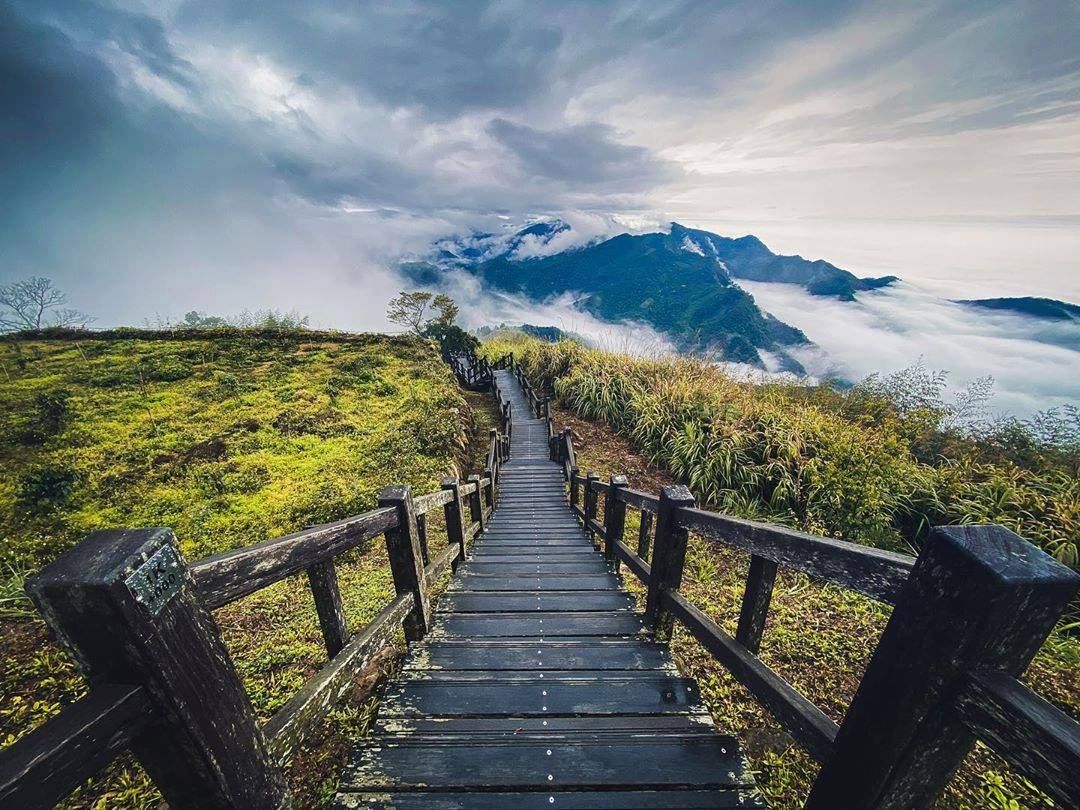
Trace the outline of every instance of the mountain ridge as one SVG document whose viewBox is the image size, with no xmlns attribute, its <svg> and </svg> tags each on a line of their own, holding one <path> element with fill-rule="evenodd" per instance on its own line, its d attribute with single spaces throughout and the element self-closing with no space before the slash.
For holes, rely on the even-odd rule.
<svg viewBox="0 0 1080 810">
<path fill-rule="evenodd" d="M 402 273 L 416 283 L 437 287 L 445 282 L 447 273 L 462 270 L 492 289 L 542 302 L 568 293 L 580 296 L 574 305 L 604 321 L 648 324 L 670 339 L 680 351 L 715 355 L 724 360 L 767 368 L 765 352 L 773 369 L 803 374 L 806 371 L 788 350 L 813 345 L 802 331 L 760 308 L 751 294 L 738 285 L 737 279 L 795 284 L 816 295 L 854 301 L 857 293 L 889 286 L 897 277 L 860 278 L 825 261 L 773 254 L 756 236 L 729 237 L 671 222 L 667 231 L 623 233 L 574 242 L 575 230 L 563 219 L 534 220 L 521 228 L 500 233 L 479 231 L 438 240 L 424 259 L 401 263 Z"/>
</svg>

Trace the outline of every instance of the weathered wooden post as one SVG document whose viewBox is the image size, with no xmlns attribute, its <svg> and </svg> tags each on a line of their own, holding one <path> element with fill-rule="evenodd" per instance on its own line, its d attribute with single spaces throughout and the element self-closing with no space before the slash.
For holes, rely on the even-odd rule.
<svg viewBox="0 0 1080 810">
<path fill-rule="evenodd" d="M 756 654 L 759 650 L 778 566 L 775 562 L 752 554 L 744 591 L 736 637 L 747 649 Z"/>
<path fill-rule="evenodd" d="M 459 550 L 458 560 L 454 562 L 454 568 L 466 559 L 464 505 L 459 481 L 455 478 L 444 478 L 441 482 L 441 489 L 453 491 L 453 500 L 444 505 L 444 514 L 447 534 L 449 543 L 459 545 Z"/>
<path fill-rule="evenodd" d="M 382 507 L 394 507 L 397 512 L 397 526 L 385 532 L 386 547 L 397 594 L 409 592 L 415 596 L 415 606 L 403 622 L 406 641 L 418 641 L 426 634 L 430 617 L 430 605 L 426 591 L 423 559 L 417 527 L 415 509 L 410 488 L 406 486 L 389 486 L 383 488 L 379 494 L 378 505 Z"/>
<path fill-rule="evenodd" d="M 595 541 L 595 533 L 591 526 L 591 521 L 595 520 L 598 508 L 598 492 L 595 485 L 600 479 L 599 474 L 591 470 L 586 477 L 584 500 L 585 526 L 588 536 L 591 540 Z"/>
<path fill-rule="evenodd" d="M 947 526 L 933 529 L 908 579 L 835 740 L 833 757 L 823 766 L 805 807 L 815 810 L 830 808 L 906 810 L 931 806 L 974 743 L 974 737 L 951 706 L 956 687 L 969 671 L 984 670 L 1020 675 L 1051 630 L 1080 583 L 1079 576 L 1015 534 L 999 526 Z"/>
<path fill-rule="evenodd" d="M 333 658 L 349 641 L 348 626 L 342 603 L 334 561 L 330 559 L 315 564 L 305 569 L 313 596 L 321 630 L 327 650 L 329 658 Z"/>
<path fill-rule="evenodd" d="M 650 534 L 653 522 L 653 514 L 644 510 L 640 510 L 640 521 L 637 548 L 637 555 L 647 562 L 649 558 Z"/>
<path fill-rule="evenodd" d="M 430 561 L 430 552 L 428 544 L 427 529 L 427 518 L 426 514 L 416 514 L 416 527 L 423 565 L 426 566 Z"/>
<path fill-rule="evenodd" d="M 619 566 L 619 558 L 615 550 L 615 544 L 623 540 L 625 525 L 626 505 L 617 498 L 618 491 L 627 487 L 628 483 L 627 477 L 622 475 L 612 475 L 609 481 L 609 486 L 605 501 L 605 556 L 614 563 L 616 571 Z"/>
<path fill-rule="evenodd" d="M 580 502 L 578 479 L 580 472 L 576 466 L 572 466 L 570 470 L 570 501 L 572 508 L 578 506 Z"/>
<path fill-rule="evenodd" d="M 480 531 L 483 532 L 486 527 L 486 519 L 483 506 L 482 497 L 481 476 L 473 474 L 467 479 L 468 483 L 475 484 L 474 490 L 469 496 L 471 516 L 471 522 L 480 524 Z"/>
<path fill-rule="evenodd" d="M 147 688 L 156 716 L 150 728 L 135 739 L 131 748 L 172 808 L 280 808 L 292 805 L 282 771 L 272 762 L 249 700 L 213 619 L 202 605 L 170 528 L 96 531 L 27 581 L 27 590 L 45 620 L 74 658 L 91 684 L 138 684 Z"/>
<path fill-rule="evenodd" d="M 681 584 L 689 532 L 676 525 L 674 514 L 677 509 L 694 506 L 694 497 L 684 485 L 662 487 L 656 521 L 656 527 L 650 578 L 646 602 L 646 618 L 652 625 L 654 632 L 663 635 L 669 634 L 672 628 L 672 617 L 661 608 L 661 594 L 665 588 L 676 592 Z"/>
<path fill-rule="evenodd" d="M 499 441 L 498 430 L 494 428 L 489 428 L 489 455 L 487 469 L 485 473 L 492 483 L 492 489 L 494 488 L 499 472 Z M 495 504 L 492 498 L 492 506 Z"/>
</svg>

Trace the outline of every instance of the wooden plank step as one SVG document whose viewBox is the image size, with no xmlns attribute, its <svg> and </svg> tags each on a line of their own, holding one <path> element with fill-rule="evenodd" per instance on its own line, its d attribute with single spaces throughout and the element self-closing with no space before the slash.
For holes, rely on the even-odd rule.
<svg viewBox="0 0 1080 810">
<path fill-rule="evenodd" d="M 646 808 L 650 810 L 686 810 L 764 807 L 759 798 L 751 796 L 746 790 L 672 790 L 659 791 L 568 791 L 459 793 L 455 792 L 343 793 L 338 795 L 333 807 L 342 810 L 369 808 L 373 810 L 505 810 L 600 810 Z"/>
<path fill-rule="evenodd" d="M 732 738 L 720 735 L 618 742 L 588 742 L 554 741 L 542 743 L 509 739 L 504 743 L 488 743 L 468 746 L 433 743 L 425 746 L 419 755 L 412 746 L 388 742 L 362 749 L 356 761 L 346 769 L 341 786 L 342 791 L 433 789 L 515 788 L 521 790 L 549 790 L 553 788 L 588 790 L 612 786 L 648 788 L 668 787 L 725 790 L 748 788 L 752 783 Z"/>
<path fill-rule="evenodd" d="M 532 682 L 538 680 L 539 667 L 529 670 L 501 669 L 473 670 L 429 669 L 413 668 L 402 672 L 400 679 L 401 683 L 421 682 Z M 634 670 L 615 670 L 593 669 L 563 670 L 545 669 L 543 683 L 553 682 L 566 683 L 605 682 L 616 675 L 621 679 L 652 678 L 679 675 L 676 667 L 672 666 L 667 668 L 660 667 L 652 669 Z"/>
<path fill-rule="evenodd" d="M 467 574 L 453 577 L 448 588 L 454 590 L 491 591 L 558 590 L 608 590 L 621 588 L 621 583 L 615 574 L 591 575 L 568 575 L 554 579 L 539 579 L 534 576 L 511 575 L 507 576 L 494 576 Z"/>
<path fill-rule="evenodd" d="M 561 683 L 549 688 L 539 676 L 535 682 L 416 682 L 396 685 L 386 696 L 380 711 L 381 716 L 421 717 L 428 715 L 464 716 L 517 716 L 647 714 L 686 714 L 697 710 L 702 706 L 693 680 L 669 676 L 660 678 L 611 678 L 601 683 Z"/>
<path fill-rule="evenodd" d="M 435 638 L 446 635 L 458 635 L 476 638 L 491 637 L 501 637 L 611 635 L 634 635 L 645 632 L 646 626 L 643 618 L 634 613 L 622 612 L 598 612 L 523 612 L 501 613 L 450 613 L 436 614 L 433 621 L 432 632 Z"/>
<path fill-rule="evenodd" d="M 474 644 L 456 644 L 444 641 L 433 641 L 417 648 L 406 658 L 405 668 L 436 668 L 452 670 L 486 670 L 522 669 L 540 672 L 582 669 L 595 670 L 641 670 L 671 667 L 672 659 L 663 647 L 651 642 L 629 640 L 619 643 L 556 643 L 546 640 L 540 644 L 518 641 L 507 644 L 495 644 L 479 641 Z"/>
<path fill-rule="evenodd" d="M 627 611 L 633 609 L 635 601 L 627 594 L 616 591 L 537 591 L 515 592 L 455 592 L 447 592 L 439 602 L 439 611 L 488 613 L 493 612 L 532 611 Z"/>
<path fill-rule="evenodd" d="M 522 739 L 582 738 L 593 735 L 598 739 L 608 735 L 668 734 L 677 735 L 716 733 L 709 713 L 702 712 L 697 714 L 669 715 L 621 715 L 581 717 L 513 717 L 509 718 L 491 717 L 474 718 L 438 717 L 410 718 L 379 718 L 375 723 L 376 732 L 401 737 L 425 736 L 430 739 L 440 738 L 477 739 L 488 736 L 512 734 Z"/>
<path fill-rule="evenodd" d="M 541 562 L 486 562 L 482 559 L 475 559 L 467 562 L 459 569 L 460 573 L 481 573 L 509 575 L 516 574 L 556 575 L 566 573 L 579 574 L 603 573 L 611 569 L 609 563 L 598 557 L 591 560 L 586 560 L 566 562 L 553 559 L 548 559 Z"/>
</svg>

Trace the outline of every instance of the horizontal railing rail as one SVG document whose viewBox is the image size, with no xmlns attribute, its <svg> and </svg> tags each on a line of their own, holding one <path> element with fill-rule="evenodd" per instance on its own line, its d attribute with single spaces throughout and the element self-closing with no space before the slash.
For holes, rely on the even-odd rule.
<svg viewBox="0 0 1080 810">
<path fill-rule="evenodd" d="M 490 430 L 483 475 L 444 479 L 439 490 L 414 497 L 408 487 L 384 487 L 375 510 L 185 564 L 169 529 L 128 529 L 94 533 L 28 580 L 27 589 L 49 627 L 73 655 L 92 686 L 89 694 L 0 752 L 0 807 L 49 808 L 126 750 L 133 750 L 171 807 L 289 807 L 292 803 L 281 766 L 351 689 L 358 674 L 389 652 L 399 631 L 409 643 L 424 637 L 430 625 L 432 585 L 465 557 L 469 542 L 485 528 L 494 508 L 500 469 L 509 454 L 509 438 L 499 429 Z M 209 612 L 300 573 L 306 573 L 329 659 L 270 720 L 260 726 L 233 663 Z M 396 595 L 364 626 L 353 632 L 344 615 L 335 566 L 336 558 L 380 535 L 385 539 Z M 447 547 L 432 553 L 428 546 L 427 517 L 441 508 L 446 527 Z M 468 367 L 451 359 L 451 365 L 473 385 L 490 387 L 494 377 L 486 361 Z M 506 429 L 510 427 L 509 404 L 496 394 Z"/>
<path fill-rule="evenodd" d="M 26 737 L 24 743 L 0 750 L 0 807 L 21 808 L 52 807 L 104 767 L 132 744 L 134 740 L 152 721 L 150 698 L 141 686 L 102 684 L 93 687 L 90 692 Z"/>
<path fill-rule="evenodd" d="M 919 808 L 931 806 L 977 737 L 1063 806 L 1080 806 L 1080 724 L 1015 680 L 1060 618 L 1080 583 L 1078 576 L 1023 539 L 999 526 L 936 527 L 918 558 L 697 508 L 686 487 L 665 487 L 658 496 L 628 488 L 621 475 L 604 482 L 594 473 L 580 473 L 569 428 L 551 439 L 552 458 L 562 465 L 572 508 L 588 534 L 601 543 L 612 566 L 624 565 L 647 587 L 646 616 L 654 633 L 666 636 L 676 621 L 745 687 L 822 767 L 807 803 L 807 808 Z M 895 607 L 853 701 L 839 725 L 758 657 L 775 580 L 780 565 Z M 679 592 L 690 533 L 749 554 L 749 567 L 734 638 Z M 638 510 L 640 518 L 636 551 L 624 542 L 626 508 Z M 603 498 L 603 520 L 597 516 Z"/>
</svg>

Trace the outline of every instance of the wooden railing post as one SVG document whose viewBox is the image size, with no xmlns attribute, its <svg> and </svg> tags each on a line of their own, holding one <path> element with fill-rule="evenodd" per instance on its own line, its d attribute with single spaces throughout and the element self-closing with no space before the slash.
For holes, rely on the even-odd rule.
<svg viewBox="0 0 1080 810">
<path fill-rule="evenodd" d="M 576 466 L 572 466 L 570 472 L 570 502 L 572 507 L 578 506 L 580 503 L 580 497 L 579 486 L 576 479 L 580 476 L 580 471 Z"/>
<path fill-rule="evenodd" d="M 823 767 L 805 807 L 816 810 L 827 808 L 911 810 L 932 806 L 975 740 L 952 706 L 954 694 L 967 674 L 979 668 L 1019 676 L 1046 638 L 1080 582 L 1080 577 L 1028 542 L 1000 526 L 952 526 L 933 529 L 901 593 L 834 743 L 833 756 Z"/>
<path fill-rule="evenodd" d="M 348 626 L 342 603 L 334 562 L 330 559 L 316 563 L 305 570 L 313 596 L 321 630 L 328 653 L 328 657 L 332 659 L 349 641 Z"/>
<path fill-rule="evenodd" d="M 638 535 L 637 552 L 638 556 L 645 561 L 649 561 L 650 534 L 653 522 L 653 513 L 642 510 L 640 514 L 639 537 Z"/>
<path fill-rule="evenodd" d="M 597 472 L 590 471 L 586 477 L 584 500 L 585 528 L 590 540 L 595 541 L 595 533 L 590 525 L 590 521 L 596 518 L 598 507 L 598 493 L 594 485 L 601 478 Z"/>
<path fill-rule="evenodd" d="M 421 553 L 422 562 L 425 567 L 430 561 L 430 552 L 428 544 L 427 529 L 427 518 L 426 514 L 416 514 L 416 526 L 417 536 Z"/>
<path fill-rule="evenodd" d="M 498 465 L 499 459 L 499 438 L 497 429 L 491 428 L 489 431 L 489 453 L 487 473 L 492 482 L 493 486 L 496 481 L 499 473 Z"/>
<path fill-rule="evenodd" d="M 488 481 L 487 486 L 483 488 L 486 490 L 486 498 L 482 500 L 481 504 L 484 511 L 485 523 L 485 527 L 487 516 L 486 512 L 488 508 L 493 509 L 495 504 L 495 484 L 498 472 L 498 466 L 485 470 L 484 478 Z"/>
<path fill-rule="evenodd" d="M 617 571 L 619 558 L 615 551 L 615 544 L 623 540 L 625 526 L 626 504 L 618 500 L 617 495 L 618 490 L 628 487 L 628 480 L 626 476 L 620 475 L 612 475 L 609 481 L 609 486 L 605 501 L 605 556 L 614 563 Z"/>
<path fill-rule="evenodd" d="M 453 500 L 444 505 L 444 514 L 448 539 L 451 544 L 457 544 L 459 548 L 459 555 L 454 567 L 466 559 L 464 507 L 459 480 L 455 478 L 444 478 L 441 482 L 441 489 L 453 491 Z"/>
<path fill-rule="evenodd" d="M 386 546 L 396 591 L 399 595 L 410 591 L 414 596 L 416 604 L 403 623 L 406 641 L 418 641 L 426 634 L 430 616 L 430 604 L 427 598 L 423 559 L 417 526 L 415 509 L 410 488 L 406 486 L 390 486 L 382 488 L 377 504 L 382 507 L 394 507 L 397 512 L 398 525 L 385 532 Z"/>
<path fill-rule="evenodd" d="M 154 720 L 149 729 L 133 740 L 132 749 L 172 808 L 284 808 L 292 804 L 283 774 L 271 759 L 247 695 L 215 623 L 196 595 L 195 585 L 169 528 L 101 531 L 92 534 L 27 581 L 27 590 L 48 624 L 72 654 L 91 684 L 136 684 L 144 686 L 153 704 Z"/>
<path fill-rule="evenodd" d="M 662 635 L 668 635 L 672 628 L 672 617 L 661 607 L 661 593 L 665 588 L 676 592 L 681 585 L 688 538 L 688 532 L 676 525 L 674 514 L 677 509 L 694 505 L 694 497 L 684 485 L 662 487 L 660 494 L 650 578 L 646 602 L 646 620 L 651 623 L 654 633 Z"/>
<path fill-rule="evenodd" d="M 484 512 L 482 498 L 481 475 L 473 475 L 468 477 L 468 483 L 472 483 L 476 485 L 474 490 L 469 496 L 471 518 L 471 522 L 478 522 L 480 525 L 480 531 L 483 532 L 486 526 L 486 518 Z"/>
<path fill-rule="evenodd" d="M 752 554 L 745 586 L 736 637 L 750 652 L 758 653 L 765 625 L 778 565 L 773 561 Z"/>
</svg>

